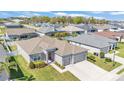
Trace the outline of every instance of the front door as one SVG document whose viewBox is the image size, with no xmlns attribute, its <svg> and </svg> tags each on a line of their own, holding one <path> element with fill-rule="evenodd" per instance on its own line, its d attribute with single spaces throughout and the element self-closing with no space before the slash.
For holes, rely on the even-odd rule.
<svg viewBox="0 0 124 93">
<path fill-rule="evenodd" d="M 50 61 L 54 61 L 54 53 L 52 52 L 48 52 L 48 60 Z"/>
</svg>

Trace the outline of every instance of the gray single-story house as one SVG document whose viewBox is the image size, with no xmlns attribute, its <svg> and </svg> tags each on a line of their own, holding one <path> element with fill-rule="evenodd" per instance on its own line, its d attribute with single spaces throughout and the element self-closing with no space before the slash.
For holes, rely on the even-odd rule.
<svg viewBox="0 0 124 93">
<path fill-rule="evenodd" d="M 108 39 L 108 38 L 97 35 L 91 34 L 82 34 L 76 37 L 68 37 L 64 39 L 68 40 L 71 44 L 78 46 L 88 49 L 88 52 L 90 52 L 94 54 L 99 55 L 99 54 L 101 51 L 105 53 L 108 53 L 110 49 L 111 50 L 115 48 L 116 46 L 117 48 L 117 41 L 110 39 Z"/>
<path fill-rule="evenodd" d="M 62 32 L 64 31 L 59 31 L 54 27 L 41 27 L 40 29 L 36 31 L 40 36 L 46 35 L 50 36 L 58 32 Z"/>
<path fill-rule="evenodd" d="M 85 33 L 85 30 L 79 27 L 71 25 L 69 25 L 67 26 L 58 28 L 58 31 L 63 31 L 69 33 L 77 33 L 82 34 L 80 33 Z"/>
<path fill-rule="evenodd" d="M 4 26 L 7 28 L 23 28 L 24 26 L 20 24 L 16 23 L 8 22 L 3 24 L 5 25 Z"/>
<path fill-rule="evenodd" d="M 39 60 L 45 61 L 47 63 L 56 61 L 57 62 L 62 65 L 66 66 L 67 65 L 72 64 L 86 60 L 87 50 L 83 48 L 69 44 L 67 41 L 61 41 L 57 39 L 46 36 L 41 36 L 43 37 L 38 37 L 26 40 L 16 41 L 15 45 L 16 44 L 17 45 L 18 53 L 24 57 L 27 61 L 28 63 Z"/>
<path fill-rule="evenodd" d="M 6 34 L 5 35 L 6 39 L 11 40 L 18 40 L 27 39 L 39 36 L 34 29 L 26 28 L 8 28 L 5 30 Z"/>
</svg>

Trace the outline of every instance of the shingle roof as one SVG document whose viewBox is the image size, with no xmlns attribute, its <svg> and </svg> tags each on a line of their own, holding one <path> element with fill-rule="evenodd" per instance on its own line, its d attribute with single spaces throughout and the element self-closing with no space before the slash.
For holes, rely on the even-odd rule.
<svg viewBox="0 0 124 93">
<path fill-rule="evenodd" d="M 78 27 L 69 25 L 70 26 L 66 26 L 60 29 L 62 31 L 72 32 L 79 31 L 83 31 L 85 30 Z"/>
<path fill-rule="evenodd" d="M 107 31 L 105 32 L 95 32 L 94 34 L 106 37 L 112 39 L 116 39 L 114 38 L 119 37 L 124 36 L 124 32 L 122 35 L 122 33 L 114 32 Z"/>
<path fill-rule="evenodd" d="M 105 37 L 100 36 L 92 34 L 82 34 L 82 35 L 75 37 L 66 38 L 66 40 L 67 40 L 79 43 L 90 46 L 98 48 L 101 48 L 106 47 L 110 45 L 109 43 L 116 43 L 116 41 L 111 39 L 109 39 Z"/>
<path fill-rule="evenodd" d="M 111 27 L 111 25 L 105 24 L 97 24 L 92 26 L 95 28 L 98 29 L 110 29 Z"/>
<path fill-rule="evenodd" d="M 21 35 L 22 34 L 35 32 L 35 30 L 34 29 L 26 28 L 8 28 L 5 30 L 8 35 Z"/>
<path fill-rule="evenodd" d="M 57 51 L 55 53 L 61 56 L 72 54 L 79 53 L 84 51 L 88 51 L 87 50 L 76 46 L 70 44 L 66 41 L 61 41 L 54 38 L 53 38 L 46 36 L 41 36 L 43 37 L 39 37 L 26 40 L 17 41 L 17 45 L 18 43 L 28 54 L 32 54 L 39 53 L 44 50 L 53 49 L 57 49 Z"/>
</svg>

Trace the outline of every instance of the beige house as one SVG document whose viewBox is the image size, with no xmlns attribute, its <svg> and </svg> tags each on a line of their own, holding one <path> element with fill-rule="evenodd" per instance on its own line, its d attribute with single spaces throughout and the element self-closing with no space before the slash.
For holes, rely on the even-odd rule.
<svg viewBox="0 0 124 93">
<path fill-rule="evenodd" d="M 53 38 L 46 36 L 41 36 L 43 37 L 38 37 L 26 40 L 17 41 L 16 43 L 18 51 L 19 55 L 20 54 L 29 62 L 40 60 L 45 61 L 47 63 L 55 61 L 62 65 L 66 66 L 67 65 L 72 64 L 86 60 L 86 58 L 87 50 L 83 48 L 80 48 L 80 47 L 69 44 L 67 41 L 61 41 L 54 38 Z"/>
</svg>

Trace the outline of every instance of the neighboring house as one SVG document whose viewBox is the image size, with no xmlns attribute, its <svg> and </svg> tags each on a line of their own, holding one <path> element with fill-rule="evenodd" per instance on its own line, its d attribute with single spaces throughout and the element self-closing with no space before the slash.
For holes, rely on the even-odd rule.
<svg viewBox="0 0 124 93">
<path fill-rule="evenodd" d="M 123 40 L 124 37 L 124 33 L 114 32 L 107 31 L 105 32 L 95 32 L 94 34 L 101 36 L 103 36 L 117 41 L 120 42 L 122 38 Z"/>
<path fill-rule="evenodd" d="M 90 52 L 96 55 L 100 55 L 99 54 L 101 51 L 105 53 L 106 53 L 110 52 L 108 51 L 111 50 L 117 46 L 117 41 L 110 39 L 109 39 L 105 37 L 100 36 L 92 34 L 82 34 L 76 37 L 74 37 L 64 38 L 67 40 L 72 44 L 78 46 L 88 49 L 88 52 Z"/>
<path fill-rule="evenodd" d="M 124 31 L 120 31 L 117 33 L 121 34 L 121 39 L 120 37 L 121 40 L 119 41 L 124 42 Z"/>
<path fill-rule="evenodd" d="M 90 32 L 97 32 L 97 29 L 95 28 L 90 24 L 78 24 L 80 25 L 75 25 L 78 27 L 82 29 L 84 29 L 85 33 Z"/>
<path fill-rule="evenodd" d="M 95 28 L 96 28 L 98 32 L 102 32 L 108 30 L 110 30 L 111 26 L 112 25 L 106 24 L 96 24 L 92 25 L 94 29 Z"/>
<path fill-rule="evenodd" d="M 10 23 L 4 23 L 4 26 L 7 28 L 23 28 L 23 25 L 17 23 L 13 23 L 9 22 Z"/>
<path fill-rule="evenodd" d="M 59 31 L 54 27 L 42 27 L 37 31 L 36 32 L 41 36 L 46 35 L 50 36 L 54 34 L 54 33 L 61 32 L 63 31 Z"/>
<path fill-rule="evenodd" d="M 6 32 L 5 38 L 6 36 L 6 39 L 12 40 L 16 40 L 27 39 L 35 37 L 39 36 L 38 35 L 35 31 L 34 29 L 26 28 L 8 28 L 4 31 Z"/>
<path fill-rule="evenodd" d="M 58 30 L 60 31 L 64 31 L 68 33 L 72 33 L 75 32 L 81 34 L 81 33 L 85 33 L 85 30 L 81 28 L 75 26 L 69 25 L 64 27 L 63 27 Z"/>
<path fill-rule="evenodd" d="M 46 62 L 47 63 L 55 61 L 62 65 L 66 66 L 67 65 L 72 64 L 86 60 L 87 50 L 83 48 L 80 48 L 80 47 L 69 44 L 67 41 L 63 41 L 53 38 L 46 36 L 41 36 L 43 37 L 39 37 L 26 40 L 16 41 L 15 45 L 16 44 L 17 45 L 18 53 L 22 55 L 27 61 L 29 63 L 35 61 L 41 60 Z"/>
</svg>

